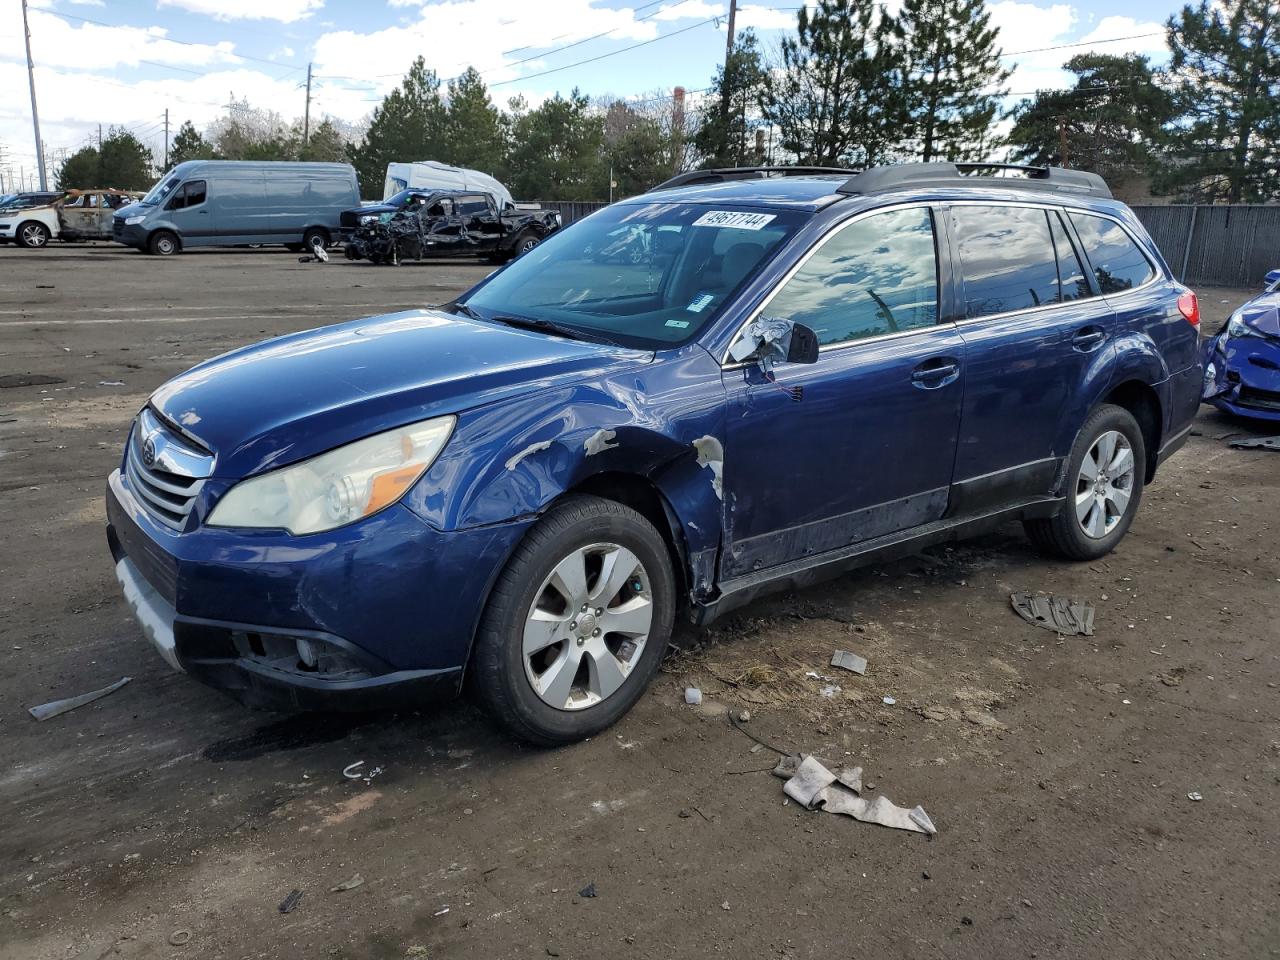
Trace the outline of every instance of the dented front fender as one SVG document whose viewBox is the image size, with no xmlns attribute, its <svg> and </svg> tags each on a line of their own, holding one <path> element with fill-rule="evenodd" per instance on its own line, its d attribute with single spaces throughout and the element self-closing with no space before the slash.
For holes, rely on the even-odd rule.
<svg viewBox="0 0 1280 960">
<path fill-rule="evenodd" d="M 600 474 L 623 474 L 642 478 L 660 492 L 676 520 L 695 595 L 713 591 L 722 517 L 722 485 L 725 394 L 720 365 L 701 346 L 687 345 L 657 364 L 639 362 L 586 381 L 540 389 L 459 414 L 455 433 L 439 459 L 405 499 L 406 505 L 438 530 L 462 530 L 539 514 L 557 499 Z"/>
</svg>

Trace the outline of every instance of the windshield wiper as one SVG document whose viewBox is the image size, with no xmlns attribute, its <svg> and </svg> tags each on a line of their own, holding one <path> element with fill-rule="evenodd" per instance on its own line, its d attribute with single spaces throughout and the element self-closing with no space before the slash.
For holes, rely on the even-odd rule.
<svg viewBox="0 0 1280 960">
<path fill-rule="evenodd" d="M 618 346 L 619 342 L 601 334 L 542 319 L 505 315 L 494 315 L 484 319 L 521 329 L 527 329 L 562 336 L 566 338 L 588 342 L 601 343 Z"/>
</svg>

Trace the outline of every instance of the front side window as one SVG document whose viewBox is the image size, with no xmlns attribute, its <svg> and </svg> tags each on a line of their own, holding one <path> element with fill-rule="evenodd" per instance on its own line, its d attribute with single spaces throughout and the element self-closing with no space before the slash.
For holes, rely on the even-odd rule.
<svg viewBox="0 0 1280 960">
<path fill-rule="evenodd" d="M 1153 278 L 1155 274 L 1154 267 L 1125 230 L 1113 220 L 1073 211 L 1070 216 L 1090 261 L 1102 293 L 1113 294 L 1140 286 Z"/>
<path fill-rule="evenodd" d="M 1057 259 L 1046 210 L 1028 207 L 963 205 L 952 208 L 952 220 L 956 245 L 960 256 L 967 318 L 974 318 L 1034 308 L 1060 302 Z"/>
<path fill-rule="evenodd" d="M 813 328 L 823 345 L 931 326 L 937 323 L 938 307 L 937 257 L 932 216 L 928 208 L 910 208 L 871 215 L 845 226 L 813 254 L 764 306 L 761 315 L 786 318 Z"/>
<path fill-rule="evenodd" d="M 191 207 L 205 202 L 206 196 L 206 182 L 202 180 L 188 182 L 185 186 L 186 207 Z"/>
<path fill-rule="evenodd" d="M 626 345 L 652 349 L 685 342 L 712 323 L 726 304 L 811 214 L 783 208 L 723 208 L 706 204 L 655 201 L 614 205 L 553 234 L 460 301 L 484 319 L 507 317 L 546 321 Z"/>
</svg>

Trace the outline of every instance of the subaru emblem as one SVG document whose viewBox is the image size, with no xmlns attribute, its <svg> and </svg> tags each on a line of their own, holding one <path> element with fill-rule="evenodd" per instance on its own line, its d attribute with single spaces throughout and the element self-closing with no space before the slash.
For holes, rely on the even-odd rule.
<svg viewBox="0 0 1280 960">
<path fill-rule="evenodd" d="M 154 465 L 156 458 L 156 447 L 154 438 L 148 437 L 144 443 L 142 453 L 142 459 L 145 466 L 150 467 Z"/>
</svg>

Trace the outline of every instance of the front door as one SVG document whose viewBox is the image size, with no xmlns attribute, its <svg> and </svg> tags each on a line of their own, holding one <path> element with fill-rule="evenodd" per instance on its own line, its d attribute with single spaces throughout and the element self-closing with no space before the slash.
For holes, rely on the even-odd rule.
<svg viewBox="0 0 1280 960">
<path fill-rule="evenodd" d="M 721 574 L 724 580 L 825 554 L 940 519 L 946 510 L 958 435 L 963 383 L 964 345 L 953 323 L 940 321 L 940 266 L 934 215 L 928 206 L 911 206 L 870 213 L 838 227 L 764 304 L 760 316 L 784 317 L 815 329 L 822 347 L 815 365 L 780 364 L 773 383 L 753 364 L 726 367 L 724 374 L 729 404 L 723 477 L 726 541 Z M 803 387 L 798 403 L 786 390 Z"/>
<path fill-rule="evenodd" d="M 178 229 L 184 242 L 192 243 L 196 245 L 207 242 L 215 235 L 214 219 L 210 205 L 207 201 L 207 185 L 205 180 L 190 180 L 175 190 L 166 207 L 171 221 Z"/>
</svg>

